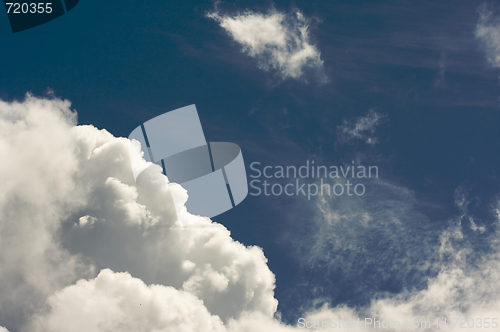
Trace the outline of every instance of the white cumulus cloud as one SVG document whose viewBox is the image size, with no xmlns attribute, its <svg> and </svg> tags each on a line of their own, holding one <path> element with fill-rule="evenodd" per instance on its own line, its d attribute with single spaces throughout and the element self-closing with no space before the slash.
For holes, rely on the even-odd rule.
<svg viewBox="0 0 500 332">
<path fill-rule="evenodd" d="M 12 331 L 34 331 L 69 327 L 72 323 L 62 318 L 74 315 L 91 324 L 104 316 L 93 317 L 92 305 L 103 308 L 120 297 L 119 293 L 135 289 L 139 293 L 157 293 L 156 289 L 145 285 L 163 285 L 157 296 L 165 296 L 167 301 L 184 301 L 186 308 L 176 314 L 198 317 L 200 322 L 213 321 L 214 331 L 223 323 L 249 312 L 272 317 L 277 307 L 274 291 L 275 278 L 261 249 L 257 247 L 247 247 L 233 240 L 225 227 L 206 218 L 181 213 L 181 218 L 195 218 L 195 226 L 181 227 L 168 191 L 137 188 L 131 170 L 128 139 L 113 137 L 109 132 L 90 126 L 76 126 L 76 114 L 72 112 L 68 101 L 41 99 L 28 95 L 24 101 L 0 102 L 0 159 L 6 162 L 0 163 L 0 292 L 0 324 Z M 117 288 L 96 296 L 89 308 L 77 305 L 85 289 L 98 293 L 103 289 L 93 286 L 115 279 Z M 182 326 L 189 316 L 179 321 L 160 318 L 166 314 L 160 305 L 145 318 L 160 322 L 168 321 L 179 330 L 205 330 L 190 325 Z M 128 325 L 127 310 L 111 306 L 106 313 L 112 327 L 114 319 Z M 188 200 L 187 192 L 177 185 L 175 196 Z M 106 326 L 96 322 L 95 331 L 107 331 Z M 37 312 L 37 324 L 26 327 Z M 132 151 L 132 159 L 142 158 L 139 151 Z M 94 282 L 76 280 L 91 279 L 104 269 Z M 107 269 L 117 272 L 126 272 L 131 275 L 115 274 Z M 137 285 L 127 290 L 129 282 Z"/>
<path fill-rule="evenodd" d="M 248 10 L 243 13 L 234 15 L 224 14 L 217 11 L 208 13 L 207 16 L 217 21 L 228 33 L 232 38 L 242 46 L 243 52 L 256 60 L 259 68 L 265 71 L 275 71 L 284 79 L 289 78 L 299 80 L 304 78 L 307 69 L 311 69 L 320 75 L 322 81 L 326 80 L 323 68 L 323 62 L 320 57 L 320 52 L 311 40 L 309 28 L 311 22 L 298 10 L 290 14 L 283 13 L 276 10 L 272 10 L 265 14 L 255 12 Z"/>
</svg>

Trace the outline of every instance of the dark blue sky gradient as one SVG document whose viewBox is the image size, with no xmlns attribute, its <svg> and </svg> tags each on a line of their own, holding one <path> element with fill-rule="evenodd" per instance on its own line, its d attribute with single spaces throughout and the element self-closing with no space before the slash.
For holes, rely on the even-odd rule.
<svg viewBox="0 0 500 332">
<path fill-rule="evenodd" d="M 52 22 L 12 35 L 5 13 L 0 13 L 0 98 L 5 100 L 22 99 L 27 90 L 41 96 L 51 87 L 59 97 L 71 100 L 79 116 L 79 124 L 92 124 L 117 136 L 127 136 L 139 124 L 162 113 L 196 103 L 207 140 L 233 142 L 241 146 L 247 166 L 255 160 L 267 165 L 302 165 L 308 159 L 327 165 L 340 165 L 361 157 L 362 164 L 379 166 L 381 178 L 411 190 L 418 202 L 417 209 L 427 220 L 422 227 L 439 232 L 459 213 L 454 203 L 454 190 L 461 185 L 467 188 L 474 203 L 469 207 L 486 226 L 493 217 L 487 212 L 498 192 L 500 161 L 499 73 L 489 67 L 474 35 L 480 1 L 275 1 L 274 8 L 288 12 L 297 7 L 313 20 L 311 31 L 313 40 L 320 52 L 330 82 L 321 85 L 313 75 L 307 76 L 309 84 L 289 80 L 281 82 L 271 74 L 258 69 L 253 59 L 241 53 L 240 48 L 215 21 L 204 17 L 205 11 L 214 9 L 211 1 L 81 1 L 75 9 Z M 315 227 L 311 219 L 317 207 L 306 199 L 279 197 L 249 196 L 241 205 L 214 219 L 228 227 L 233 237 L 247 245 L 261 245 L 277 278 L 276 293 L 284 319 L 290 322 L 322 292 L 332 304 L 364 305 L 377 291 L 398 292 L 408 287 L 423 288 L 425 276 L 435 275 L 433 270 L 380 276 L 376 267 L 368 266 L 354 280 L 325 265 L 308 266 L 300 262 L 301 245 L 296 243 L 300 238 L 307 242 Z M 379 145 L 370 146 L 361 142 L 343 145 L 337 142 L 336 129 L 344 120 L 366 115 L 371 108 L 388 118 L 377 130 Z M 265 13 L 273 4 L 266 1 L 223 2 L 220 7 L 229 12 L 248 8 Z M 440 60 L 446 67 L 440 75 Z M 436 242 L 438 236 L 427 239 Z"/>
</svg>

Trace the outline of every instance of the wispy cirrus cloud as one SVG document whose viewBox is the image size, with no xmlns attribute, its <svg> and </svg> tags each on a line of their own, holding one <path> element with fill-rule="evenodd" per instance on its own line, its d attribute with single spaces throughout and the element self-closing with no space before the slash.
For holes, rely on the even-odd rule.
<svg viewBox="0 0 500 332">
<path fill-rule="evenodd" d="M 321 278 L 315 277 L 308 291 L 315 294 L 316 298 L 303 306 L 313 308 L 303 316 L 311 322 L 331 321 L 331 318 L 357 322 L 358 318 L 375 317 L 380 321 L 416 322 L 430 321 L 435 327 L 436 319 L 443 320 L 447 318 L 448 331 L 460 331 L 460 325 L 452 319 L 474 317 L 475 327 L 500 314 L 500 243 L 498 239 L 500 228 L 500 202 L 488 211 L 491 218 L 475 220 L 475 215 L 466 208 L 472 201 L 463 185 L 455 190 L 455 204 L 459 212 L 446 222 L 436 220 L 421 212 L 431 207 L 417 198 L 414 192 L 403 186 L 381 179 L 371 182 L 367 195 L 355 198 L 346 196 L 330 197 L 318 197 L 315 206 L 316 215 L 310 213 L 306 220 L 313 225 L 290 237 L 297 251 L 298 263 L 305 264 L 314 271 L 314 275 L 325 275 L 326 283 L 318 282 Z M 339 301 L 337 293 L 346 287 L 350 288 L 349 304 L 343 299 Z M 352 298 L 362 293 L 368 299 L 362 303 L 353 304 Z M 381 332 L 397 331 L 398 328 L 380 327 Z M 294 293 L 300 294 L 305 285 L 302 281 Z M 370 326 L 364 328 L 357 326 L 352 331 L 372 330 Z"/>
<path fill-rule="evenodd" d="M 479 16 L 479 20 L 476 26 L 475 36 L 482 44 L 488 61 L 494 68 L 500 68 L 500 17 L 495 16 L 494 13 L 487 4 L 483 4 L 478 8 Z"/>
<path fill-rule="evenodd" d="M 358 317 L 376 317 L 380 321 L 387 320 L 397 321 L 403 324 L 407 322 L 431 322 L 432 326 L 436 326 L 436 319 L 442 321 L 447 320 L 447 331 L 460 331 L 463 327 L 463 321 L 467 321 L 469 317 L 474 317 L 474 325 L 471 330 L 480 330 L 479 326 L 487 322 L 491 323 L 493 317 L 498 317 L 500 310 L 500 250 L 498 236 L 500 223 L 498 217 L 500 209 L 495 209 L 497 216 L 493 224 L 495 230 L 489 235 L 481 235 L 481 244 L 489 247 L 488 252 L 481 255 L 474 248 L 473 241 L 466 228 L 473 228 L 464 218 L 468 219 L 472 217 L 461 208 L 461 215 L 450 221 L 450 225 L 439 234 L 439 244 L 435 250 L 434 254 L 438 260 L 439 271 L 435 277 L 428 278 L 426 287 L 419 290 L 409 287 L 398 294 L 391 296 L 381 293 L 379 298 L 373 300 L 367 307 L 348 307 L 341 305 L 331 309 L 327 304 L 309 314 L 309 320 L 320 321 L 334 317 L 338 319 L 356 321 Z M 416 232 L 407 233 L 407 237 L 419 236 Z M 397 329 L 386 328 L 382 331 L 396 331 Z M 422 263 L 429 262 L 422 256 Z M 457 325 L 456 318 L 461 320 Z M 421 246 L 429 246 L 423 242 Z"/>
<path fill-rule="evenodd" d="M 337 127 L 337 135 L 340 143 L 352 143 L 358 140 L 364 141 L 366 144 L 373 145 L 378 144 L 378 139 L 375 135 L 376 127 L 383 123 L 387 115 L 380 114 L 372 109 L 370 109 L 367 115 L 362 117 L 359 117 L 353 120 L 348 120 L 344 119 L 342 125 Z"/>
<path fill-rule="evenodd" d="M 324 83 L 327 79 L 318 48 L 313 44 L 310 34 L 310 19 L 304 16 L 301 11 L 296 10 L 291 13 L 283 13 L 274 9 L 265 14 L 247 10 L 243 13 L 232 15 L 222 13 L 217 10 L 207 13 L 206 16 L 215 20 L 224 28 L 231 37 L 242 46 L 242 52 L 255 59 L 259 68 L 267 72 L 274 72 L 283 79 L 305 80 L 306 72 L 313 70 L 318 78 Z"/>
<path fill-rule="evenodd" d="M 439 64 L 439 70 L 438 75 L 435 80 L 433 86 L 436 88 L 441 87 L 441 88 L 446 86 L 446 82 L 445 75 L 447 65 L 446 62 L 446 55 L 445 53 L 441 53 L 441 57 L 438 64 Z"/>
</svg>

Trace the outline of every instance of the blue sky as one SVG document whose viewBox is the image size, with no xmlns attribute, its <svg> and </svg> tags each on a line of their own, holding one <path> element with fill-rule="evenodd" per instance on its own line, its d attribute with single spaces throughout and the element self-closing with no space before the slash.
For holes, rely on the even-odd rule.
<svg viewBox="0 0 500 332">
<path fill-rule="evenodd" d="M 500 90 L 499 85 L 500 29 L 498 4 L 475 1 L 244 1 L 224 2 L 198 1 L 102 2 L 83 0 L 72 11 L 48 23 L 13 35 L 6 14 L 0 14 L 1 63 L 0 76 L 0 99 L 5 102 L 23 101 L 27 92 L 49 100 L 67 99 L 78 115 L 77 125 L 92 125 L 117 137 L 127 137 L 136 126 L 158 115 L 195 103 L 208 141 L 234 142 L 241 147 L 247 168 L 255 160 L 263 165 L 304 165 L 308 159 L 319 165 L 377 165 L 380 178 L 366 180 L 366 194 L 361 197 L 315 197 L 310 200 L 301 196 L 249 196 L 239 206 L 213 219 L 230 230 L 230 237 L 246 246 L 260 246 L 275 277 L 275 295 L 282 324 L 295 325 L 298 318 L 322 308 L 350 308 L 360 315 L 377 299 L 396 299 L 426 291 L 452 261 L 468 273 L 497 251 L 500 154 Z M 116 265 L 99 262 L 99 250 L 84 249 L 71 233 L 60 243 L 74 256 L 81 251 L 93 259 L 97 270 L 107 268 L 117 272 L 128 272 L 150 285 L 153 280 Z M 281 14 L 284 19 L 278 23 L 289 36 L 300 36 L 300 42 L 288 38 L 283 49 L 271 45 L 280 35 L 244 19 L 259 17 L 270 22 Z M 27 314 L 11 314 L 0 315 L 9 331 L 22 331 Z M 289 57 L 296 50 L 309 47 L 312 55 L 296 68 Z M 70 212 L 63 223 L 98 204 L 89 200 L 87 209 Z M 464 298 L 453 303 L 473 308 L 476 300 Z M 210 308 L 227 325 L 224 314 Z"/>
</svg>

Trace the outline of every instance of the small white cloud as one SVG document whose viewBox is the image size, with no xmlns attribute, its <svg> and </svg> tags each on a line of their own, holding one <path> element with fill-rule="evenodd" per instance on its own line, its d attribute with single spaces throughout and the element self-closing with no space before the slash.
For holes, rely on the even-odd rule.
<svg viewBox="0 0 500 332">
<path fill-rule="evenodd" d="M 477 225 L 472 217 L 470 217 L 469 220 L 471 225 L 470 226 L 473 231 L 479 231 L 480 233 L 484 233 L 486 230 L 487 229 L 483 226 L 477 226 Z"/>
<path fill-rule="evenodd" d="M 97 218 L 87 215 L 86 216 L 80 217 L 78 222 L 77 225 L 77 226 L 82 227 L 92 227 L 97 220 Z"/>
<path fill-rule="evenodd" d="M 378 138 L 374 135 L 377 126 L 381 124 L 386 116 L 377 112 L 372 109 L 371 108 L 367 115 L 363 117 L 359 117 L 353 120 L 343 120 L 343 124 L 337 127 L 338 139 L 340 143 L 351 143 L 356 140 L 361 140 L 370 145 L 374 145 L 378 143 Z"/>
<path fill-rule="evenodd" d="M 480 16 L 476 28 L 475 34 L 476 36 L 482 44 L 484 48 L 488 62 L 495 68 L 500 68 L 500 18 L 494 16 L 493 12 L 488 8 L 487 4 L 483 4 L 478 10 Z"/>
<path fill-rule="evenodd" d="M 320 51 L 312 44 L 309 32 L 310 21 L 298 10 L 290 14 L 279 12 L 273 9 L 266 14 L 258 13 L 248 10 L 242 14 L 232 15 L 222 14 L 217 11 L 207 13 L 207 17 L 214 19 L 227 31 L 232 38 L 242 46 L 243 52 L 255 59 L 259 68 L 265 71 L 276 71 L 284 79 L 290 78 L 298 80 L 304 79 L 306 69 L 313 69 L 318 73 L 322 81 L 326 81 L 326 76 L 323 71 L 323 62 L 320 57 Z"/>
</svg>

